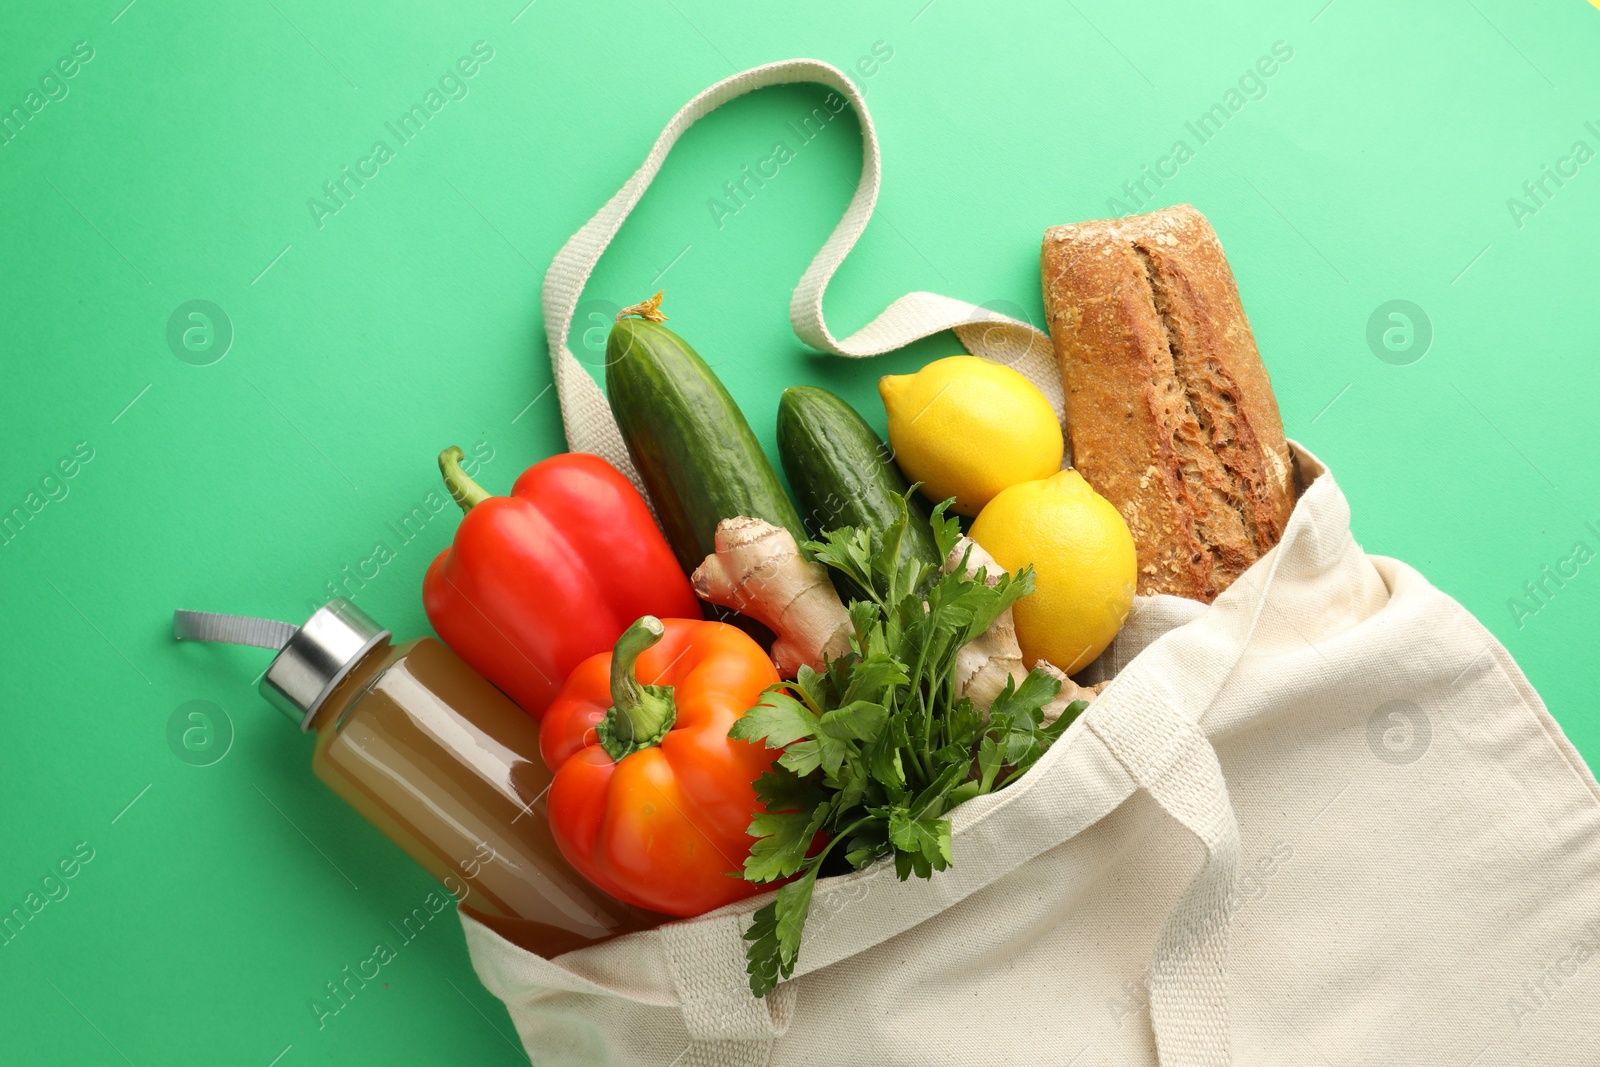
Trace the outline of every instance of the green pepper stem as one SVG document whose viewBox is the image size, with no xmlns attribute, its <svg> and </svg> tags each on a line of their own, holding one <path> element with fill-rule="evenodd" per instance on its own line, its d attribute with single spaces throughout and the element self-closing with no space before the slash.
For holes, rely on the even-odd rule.
<svg viewBox="0 0 1600 1067">
<path fill-rule="evenodd" d="M 616 642 L 610 668 L 610 687 L 613 704 L 597 728 L 600 744 L 616 762 L 633 752 L 658 744 L 674 726 L 676 715 L 672 687 L 641 684 L 636 676 L 637 658 L 662 639 L 666 630 L 658 618 L 647 615 L 635 621 Z"/>
<path fill-rule="evenodd" d="M 469 477 L 460 465 L 465 453 L 459 446 L 450 446 L 439 454 L 438 463 L 446 486 L 452 497 L 466 514 L 474 506 L 490 498 L 490 494 Z"/>
</svg>

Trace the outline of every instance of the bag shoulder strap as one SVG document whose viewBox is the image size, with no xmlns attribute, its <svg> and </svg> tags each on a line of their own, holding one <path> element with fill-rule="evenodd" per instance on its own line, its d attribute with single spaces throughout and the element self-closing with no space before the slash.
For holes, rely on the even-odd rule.
<svg viewBox="0 0 1600 1067">
<path fill-rule="evenodd" d="M 846 212 L 801 279 L 791 300 L 790 317 L 795 334 L 807 345 L 830 354 L 861 358 L 892 351 L 932 334 L 952 329 L 971 353 L 1015 367 L 1042 390 L 1062 417 L 1062 389 L 1047 335 L 1031 325 L 968 302 L 923 291 L 900 297 L 860 330 L 845 339 L 836 339 L 826 325 L 822 306 L 828 282 L 866 228 L 877 199 L 881 177 L 881 154 L 872 121 L 860 91 L 842 71 L 818 59 L 794 59 L 758 66 L 726 78 L 695 96 L 669 121 L 641 165 L 614 196 L 560 249 L 544 277 L 541 309 L 569 448 L 602 456 L 638 484 L 639 479 L 601 389 L 566 345 L 575 311 L 584 288 L 602 254 L 651 183 L 680 136 L 700 118 L 732 100 L 759 89 L 783 84 L 820 83 L 840 93 L 858 113 L 863 143 L 862 175 Z"/>
</svg>

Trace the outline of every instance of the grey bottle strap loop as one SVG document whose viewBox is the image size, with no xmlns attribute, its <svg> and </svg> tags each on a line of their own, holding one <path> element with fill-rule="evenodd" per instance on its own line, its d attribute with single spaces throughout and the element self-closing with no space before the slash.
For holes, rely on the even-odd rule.
<svg viewBox="0 0 1600 1067">
<path fill-rule="evenodd" d="M 173 632 L 176 639 L 244 645 L 277 651 L 283 649 L 300 627 L 274 620 L 207 612 L 176 610 L 173 617 Z"/>
<path fill-rule="evenodd" d="M 278 653 L 261 677 L 258 688 L 265 698 L 307 732 L 318 710 L 336 687 L 367 654 L 393 635 L 343 597 L 334 599 L 312 614 L 305 624 L 299 627 L 273 620 L 216 613 L 175 610 L 172 627 L 176 639 L 226 643 L 270 649 Z"/>
</svg>

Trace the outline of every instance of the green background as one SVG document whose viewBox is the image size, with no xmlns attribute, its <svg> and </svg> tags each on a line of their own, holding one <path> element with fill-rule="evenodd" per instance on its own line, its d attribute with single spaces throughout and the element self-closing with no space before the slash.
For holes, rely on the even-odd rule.
<svg viewBox="0 0 1600 1067">
<path fill-rule="evenodd" d="M 1600 160 L 1590 161 L 1519 225 L 1506 202 L 1584 141 L 1600 150 L 1600 13 L 1582 0 L 1366 0 L 927 3 L 503 0 L 421 5 L 77 1 L 8 7 L 0 22 L 0 108 L 10 111 L 81 40 L 94 55 L 0 150 L 3 512 L 49 499 L 0 550 L 0 692 L 7 723 L 0 751 L 0 910 L 18 905 L 82 841 L 95 856 L 0 954 L 0 1060 L 26 1064 L 515 1063 L 524 1060 L 504 1010 L 476 984 L 455 921 L 436 921 L 322 1029 L 308 1004 L 431 891 L 430 880 L 309 775 L 309 744 L 254 694 L 264 652 L 173 644 L 168 621 L 175 606 L 303 619 L 326 585 L 386 544 L 394 553 L 355 600 L 400 635 L 425 630 L 418 580 L 455 525 L 445 512 L 406 544 L 389 527 L 438 485 L 433 456 L 451 442 L 493 453 L 480 477 L 499 492 L 528 464 L 563 447 L 537 300 L 542 271 L 558 247 L 630 174 L 667 118 L 691 95 L 734 70 L 789 56 L 818 56 L 850 70 L 876 46 L 893 54 L 861 76 L 887 158 L 881 207 L 827 300 L 831 326 L 842 337 L 907 290 L 926 289 L 1041 318 L 1036 246 L 1044 226 L 1187 200 L 1206 212 L 1225 241 L 1290 433 L 1327 460 L 1349 498 L 1366 549 L 1406 559 L 1475 612 L 1511 650 L 1588 760 L 1600 758 L 1592 641 L 1600 615 L 1600 565 L 1574 560 L 1575 541 L 1599 550 L 1600 478 L 1594 463 Z M 788 293 L 846 204 L 861 165 L 857 126 L 845 115 L 803 147 L 788 126 L 821 103 L 821 90 L 788 87 L 736 102 L 689 132 L 591 282 L 587 314 L 666 288 L 672 321 L 717 367 L 769 447 L 780 384 L 829 384 L 883 427 L 873 381 L 956 349 L 948 334 L 867 366 L 808 353 L 787 329 Z M 196 298 L 219 305 L 235 334 L 227 353 L 177 358 L 165 335 L 173 310 Z M 1412 300 L 1431 322 L 1432 347 L 1382 361 L 1367 342 L 1368 317 L 1390 300 Z M 403 147 L 387 128 L 481 40 L 494 57 Z M 1205 145 L 1186 129 L 1281 40 L 1294 54 Z M 707 201 L 782 139 L 796 158 L 720 227 Z M 197 699 L 221 708 L 210 766 L 184 763 L 166 732 L 177 709 Z M 394 156 L 320 227 L 307 201 L 382 138 Z M 1121 191 L 1183 139 L 1194 156 L 1142 205 Z M 1517 614 L 1508 603 L 1566 559 L 1579 571 Z M 44 481 L 81 441 L 94 457 L 63 481 Z"/>
</svg>

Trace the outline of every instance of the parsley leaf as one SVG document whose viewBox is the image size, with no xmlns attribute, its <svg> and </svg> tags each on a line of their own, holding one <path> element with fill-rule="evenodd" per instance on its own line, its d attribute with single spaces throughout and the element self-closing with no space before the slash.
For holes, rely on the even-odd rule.
<svg viewBox="0 0 1600 1067">
<path fill-rule="evenodd" d="M 825 712 L 820 721 L 819 728 L 821 733 L 840 740 L 870 740 L 879 735 L 887 719 L 888 711 L 882 705 L 862 700 L 858 700 Z"/>
<path fill-rule="evenodd" d="M 781 978 L 791 977 L 799 951 L 801 937 L 809 910 L 817 869 L 813 866 L 802 877 L 779 888 L 774 901 L 758 911 L 744 938 L 751 943 L 747 950 L 747 969 L 753 994 L 759 997 L 765 996 Z"/>
<path fill-rule="evenodd" d="M 797 700 L 780 692 L 773 691 L 765 694 L 756 706 L 746 711 L 730 730 L 730 738 L 754 741 L 764 740 L 768 748 L 781 748 L 801 739 L 814 736 L 819 726 L 819 718 Z"/>
</svg>

